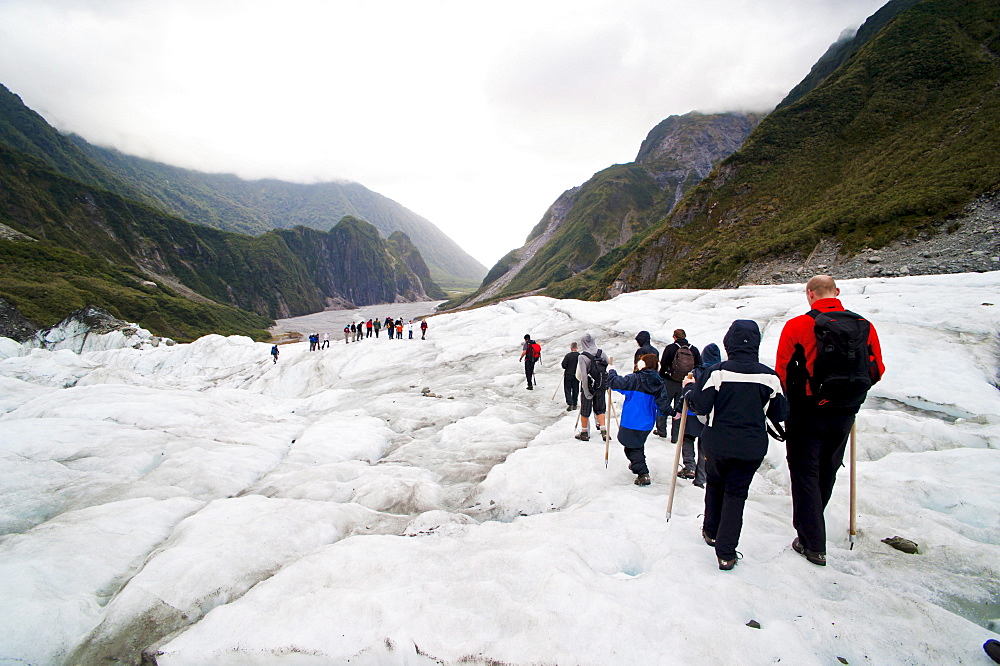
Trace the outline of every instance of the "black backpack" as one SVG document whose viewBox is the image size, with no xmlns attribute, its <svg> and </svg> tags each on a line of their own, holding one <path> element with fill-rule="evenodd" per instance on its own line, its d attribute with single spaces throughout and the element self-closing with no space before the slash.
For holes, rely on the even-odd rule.
<svg viewBox="0 0 1000 666">
<path fill-rule="evenodd" d="M 822 313 L 815 309 L 807 313 L 815 319 L 814 329 L 817 343 L 816 356 L 810 381 L 812 393 L 818 400 L 820 405 L 828 405 L 834 407 L 858 407 L 863 403 L 871 386 L 880 379 L 878 367 L 872 357 L 872 351 L 868 342 L 870 331 L 870 323 L 858 314 L 848 311 Z"/>
<path fill-rule="evenodd" d="M 593 355 L 587 352 L 580 352 L 590 360 L 588 375 L 588 383 L 591 393 L 603 391 L 607 389 L 607 373 L 608 363 L 599 348 L 597 354 Z"/>
<path fill-rule="evenodd" d="M 678 349 L 671 363 L 668 373 L 669 377 L 674 381 L 682 381 L 687 375 L 693 371 L 695 364 L 695 358 L 690 344 L 686 346 L 678 345 Z"/>
</svg>

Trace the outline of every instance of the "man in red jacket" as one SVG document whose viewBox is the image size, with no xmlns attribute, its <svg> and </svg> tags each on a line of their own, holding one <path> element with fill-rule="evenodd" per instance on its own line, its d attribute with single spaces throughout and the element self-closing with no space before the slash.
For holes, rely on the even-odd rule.
<svg viewBox="0 0 1000 666">
<path fill-rule="evenodd" d="M 848 437 L 868 388 L 885 373 L 875 327 L 858 315 L 846 311 L 838 297 L 840 292 L 831 276 L 817 275 L 806 284 L 806 296 L 812 311 L 787 321 L 780 336 L 776 358 L 776 369 L 789 403 L 789 415 L 786 425 L 786 442 L 793 508 L 793 525 L 798 533 L 792 548 L 815 565 L 826 565 L 826 536 L 824 512 L 832 494 L 838 468 L 842 465 Z M 820 347 L 817 343 L 817 330 L 823 336 L 830 321 L 855 335 L 862 350 L 857 356 L 861 370 L 853 373 L 829 370 L 831 350 L 836 346 L 833 341 L 824 344 L 822 351 L 823 361 L 817 365 Z"/>
</svg>

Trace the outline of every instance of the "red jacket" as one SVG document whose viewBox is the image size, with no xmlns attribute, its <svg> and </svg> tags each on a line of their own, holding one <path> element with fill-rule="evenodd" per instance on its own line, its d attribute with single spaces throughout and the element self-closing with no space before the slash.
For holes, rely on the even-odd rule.
<svg viewBox="0 0 1000 666">
<path fill-rule="evenodd" d="M 807 396 L 812 394 L 810 383 L 802 378 L 789 382 L 789 373 L 795 374 L 796 368 L 803 364 L 807 378 L 812 376 L 816 354 L 815 319 L 808 314 L 803 314 L 786 322 L 779 340 L 776 356 L 776 370 L 785 393 L 792 401 L 803 393 Z M 870 358 L 877 364 L 880 378 L 885 372 L 878 336 L 875 327 L 871 324 L 868 342 L 872 354 Z M 812 307 L 821 312 L 835 312 L 846 310 L 838 298 L 823 298 L 813 302 Z"/>
</svg>

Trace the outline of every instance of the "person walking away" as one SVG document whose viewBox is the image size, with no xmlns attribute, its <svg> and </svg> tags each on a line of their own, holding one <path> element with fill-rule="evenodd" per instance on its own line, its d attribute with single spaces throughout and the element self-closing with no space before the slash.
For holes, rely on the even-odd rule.
<svg viewBox="0 0 1000 666">
<path fill-rule="evenodd" d="M 385 328 L 387 332 L 388 336 L 390 340 L 394 338 L 394 324 L 393 320 L 388 316 L 385 321 Z"/>
<path fill-rule="evenodd" d="M 531 338 L 530 334 L 525 334 L 523 343 L 521 347 L 521 354 L 519 360 L 524 362 L 524 366 L 527 383 L 527 390 L 533 390 L 534 369 L 535 365 L 541 359 L 541 347 Z"/>
<path fill-rule="evenodd" d="M 357 341 L 357 334 L 356 323 L 352 321 L 350 325 L 351 335 L 352 339 L 352 343 Z"/>
<path fill-rule="evenodd" d="M 276 364 L 279 354 L 278 344 L 274 344 L 271 349 L 270 353 L 273 359 L 273 363 Z"/>
<path fill-rule="evenodd" d="M 788 413 L 788 404 L 775 371 L 758 361 L 761 336 L 758 325 L 753 320 L 735 320 L 723 340 L 729 360 L 712 366 L 701 377 L 687 396 L 689 405 L 694 413 L 706 417 L 705 426 L 701 436 L 705 450 L 707 475 L 704 518 L 702 534 L 707 544 L 714 546 L 720 570 L 729 570 L 734 567 L 739 556 L 736 550 L 742 528 L 744 507 L 750 484 L 767 451 L 768 439 L 766 418 L 775 423 L 784 421 Z"/>
<path fill-rule="evenodd" d="M 840 293 L 833 278 L 827 275 L 817 275 L 806 284 L 806 298 L 811 310 L 786 322 L 781 334 L 776 355 L 776 369 L 790 403 L 790 412 L 786 432 L 786 451 L 791 485 L 793 524 L 797 535 L 792 544 L 793 549 L 815 565 L 826 565 L 826 533 L 824 511 L 832 495 L 837 471 L 842 464 L 848 438 L 857 414 L 870 386 L 880 380 L 885 370 L 876 328 L 861 316 L 846 310 L 838 297 Z"/>
<path fill-rule="evenodd" d="M 422 320 L 420 325 L 421 333 L 421 340 L 424 340 L 428 326 L 428 324 L 426 320 Z"/>
<path fill-rule="evenodd" d="M 412 320 L 408 320 L 407 324 L 406 325 L 406 330 L 408 335 L 408 339 L 413 339 L 413 324 Z"/>
<path fill-rule="evenodd" d="M 359 341 L 363 341 L 365 337 L 365 323 L 363 320 L 357 323 L 357 336 Z"/>
<path fill-rule="evenodd" d="M 684 437 L 682 444 L 683 468 L 677 474 L 679 478 L 693 480 L 693 485 L 700 488 L 704 488 L 706 478 L 704 450 L 700 440 L 704 425 L 689 408 Z M 716 343 L 709 343 L 702 351 L 702 364 L 693 370 L 693 376 L 696 382 L 711 366 L 721 362 L 721 353 Z M 689 383 L 675 399 L 673 406 L 674 413 L 680 413 L 685 395 L 694 385 Z"/>
<path fill-rule="evenodd" d="M 673 333 L 673 342 L 665 348 L 661 360 L 660 373 L 672 402 L 681 391 L 682 382 L 686 376 L 702 363 L 699 350 L 686 339 L 686 332 L 682 329 L 676 329 Z M 679 429 L 679 416 L 676 416 L 671 426 L 671 441 L 676 443 Z M 657 422 L 656 434 L 661 437 L 666 437 L 666 419 Z"/>
<path fill-rule="evenodd" d="M 567 411 L 571 411 L 577 409 L 580 391 L 580 382 L 576 376 L 579 355 L 577 342 L 572 342 L 570 346 L 570 352 L 565 355 L 560 365 L 564 370 L 563 381 L 565 398 L 567 403 Z"/>
<path fill-rule="evenodd" d="M 382 324 L 380 319 L 376 318 L 373 321 L 373 327 L 374 333 L 376 338 L 379 338 L 379 334 L 381 329 Z"/>
<path fill-rule="evenodd" d="M 581 387 L 580 410 L 580 432 L 574 437 L 583 441 L 589 441 L 589 419 L 591 412 L 595 415 L 602 440 L 607 439 L 606 422 L 607 373 L 606 369 L 610 362 L 608 355 L 597 347 L 592 335 L 586 332 L 582 337 L 579 345 L 580 351 L 576 375 Z"/>
<path fill-rule="evenodd" d="M 368 319 L 365 324 L 366 328 L 366 337 L 371 338 L 373 331 L 373 323 L 372 319 Z"/>
<path fill-rule="evenodd" d="M 650 344 L 650 334 L 646 331 L 640 331 L 635 338 L 638 348 L 634 355 L 634 372 L 640 371 L 640 360 L 643 355 L 650 354 L 655 354 L 659 360 L 660 354 L 658 350 Z"/>
<path fill-rule="evenodd" d="M 345 344 L 349 344 L 350 342 L 350 327 L 346 324 L 343 330 L 345 340 Z"/>
<path fill-rule="evenodd" d="M 330 337 L 329 332 L 324 332 L 322 336 L 322 348 L 325 349 L 330 346 Z"/>
<path fill-rule="evenodd" d="M 622 408 L 617 438 L 624 448 L 625 455 L 629 461 L 628 467 L 636 476 L 634 483 L 641 486 L 647 486 L 651 484 L 649 471 L 644 452 L 644 445 L 655 424 L 656 416 L 661 409 L 668 412 L 670 405 L 663 381 L 658 374 L 659 354 L 647 354 L 640 357 L 641 370 L 624 376 L 618 375 L 613 366 L 609 366 L 607 379 L 609 388 L 625 395 L 625 400 Z"/>
<path fill-rule="evenodd" d="M 402 339 L 403 328 L 403 324 L 401 318 L 396 321 L 395 327 L 397 339 Z"/>
</svg>

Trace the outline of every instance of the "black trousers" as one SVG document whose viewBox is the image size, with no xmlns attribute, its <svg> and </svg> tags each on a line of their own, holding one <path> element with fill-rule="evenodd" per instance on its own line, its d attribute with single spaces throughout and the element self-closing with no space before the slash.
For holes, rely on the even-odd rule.
<svg viewBox="0 0 1000 666">
<path fill-rule="evenodd" d="M 535 364 L 535 360 L 527 356 L 526 356 L 524 360 L 525 373 L 527 381 L 527 386 L 530 387 L 533 385 L 534 368 Z"/>
<path fill-rule="evenodd" d="M 824 511 L 832 495 L 838 469 L 842 466 L 848 438 L 856 416 L 856 410 L 827 410 L 817 407 L 793 407 L 786 423 L 786 452 L 791 484 L 793 511 L 793 521 L 800 543 L 808 550 L 826 553 L 826 536 Z"/>
<path fill-rule="evenodd" d="M 564 392 L 566 401 L 568 406 L 575 407 L 578 403 L 580 391 L 580 383 L 574 375 L 564 375 Z"/>
<path fill-rule="evenodd" d="M 663 379 L 667 394 L 672 404 L 676 396 L 681 393 L 682 387 L 682 382 L 676 382 L 668 377 Z M 667 431 L 667 417 L 657 412 L 655 427 L 657 431 L 665 434 Z M 679 432 L 679 420 L 672 420 L 670 431 L 671 442 L 676 443 Z"/>
<path fill-rule="evenodd" d="M 649 472 L 644 451 L 644 446 L 648 436 L 651 431 L 642 431 L 621 427 L 618 430 L 617 438 L 624 448 L 624 452 L 629 462 L 629 467 L 632 472 L 637 475 L 650 473 Z"/>
<path fill-rule="evenodd" d="M 762 462 L 763 458 L 748 460 L 715 456 L 711 451 L 706 451 L 706 473 L 705 514 L 703 528 L 707 535 L 716 539 L 715 549 L 718 557 L 727 560 L 734 559 L 742 528 L 744 508 L 752 478 Z"/>
</svg>

